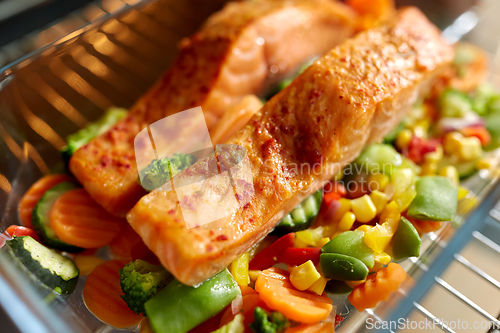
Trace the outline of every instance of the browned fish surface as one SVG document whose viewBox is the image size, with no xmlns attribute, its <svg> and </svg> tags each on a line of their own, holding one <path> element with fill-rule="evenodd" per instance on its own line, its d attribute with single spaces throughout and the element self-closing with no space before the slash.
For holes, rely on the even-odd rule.
<svg viewBox="0 0 500 333">
<path fill-rule="evenodd" d="M 137 171 L 134 152 L 134 137 L 147 125 L 174 113 L 198 106 L 202 106 L 208 126 L 212 128 L 226 108 L 240 100 L 245 95 L 259 92 L 268 80 L 269 73 L 287 73 L 312 56 L 322 54 L 352 35 L 355 15 L 347 6 L 333 0 L 255 0 L 229 4 L 219 13 L 210 18 L 199 32 L 182 43 L 180 55 L 174 65 L 132 109 L 128 117 L 75 153 L 70 162 L 70 169 L 94 199 L 107 210 L 117 215 L 125 215 L 142 196 L 146 194 L 137 181 Z"/>
<path fill-rule="evenodd" d="M 178 202 L 195 202 L 196 198 L 170 192 L 153 192 L 141 199 L 128 215 L 128 220 L 165 267 L 184 283 L 194 285 L 218 272 L 272 229 L 280 218 L 305 197 L 318 189 L 344 166 L 357 156 L 366 143 L 380 139 L 405 115 L 415 101 L 429 90 L 435 78 L 449 66 L 453 58 L 453 49 L 441 39 L 439 30 L 416 8 L 407 8 L 400 11 L 391 23 L 360 34 L 337 47 L 315 62 L 289 86 L 269 101 L 248 124 L 226 143 L 243 146 L 247 150 L 255 194 L 246 205 L 233 215 L 196 228 L 186 228 Z M 200 171 L 204 166 L 197 163 L 192 172 Z M 211 195 L 216 191 L 212 188 L 205 188 Z"/>
</svg>

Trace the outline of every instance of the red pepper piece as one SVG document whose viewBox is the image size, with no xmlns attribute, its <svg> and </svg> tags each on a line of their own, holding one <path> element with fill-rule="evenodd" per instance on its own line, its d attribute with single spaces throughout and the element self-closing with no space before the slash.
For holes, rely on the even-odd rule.
<svg viewBox="0 0 500 333">
<path fill-rule="evenodd" d="M 283 236 L 270 245 L 266 248 L 260 252 L 250 261 L 249 266 L 249 270 L 263 270 L 271 267 L 275 264 L 278 263 L 281 256 L 287 248 L 291 248 L 294 244 L 295 240 L 295 233 L 290 233 Z"/>
<path fill-rule="evenodd" d="M 413 137 L 410 142 L 407 152 L 403 153 L 414 162 L 418 164 L 423 162 L 423 158 L 425 154 L 436 151 L 440 141 L 434 139 L 424 140 L 418 137 L 414 136 Z"/>
<path fill-rule="evenodd" d="M 346 190 L 344 186 L 340 183 L 336 182 L 330 184 L 330 186 L 325 186 L 323 200 L 326 205 L 328 205 L 332 202 L 346 196 Z"/>
<path fill-rule="evenodd" d="M 281 262 L 290 265 L 300 265 L 310 260 L 314 263 L 318 263 L 320 260 L 321 248 L 289 248 L 284 251 L 279 260 Z"/>
<path fill-rule="evenodd" d="M 20 237 L 21 236 L 30 236 L 35 240 L 39 242 L 41 242 L 39 237 L 38 235 L 33 229 L 21 226 L 15 225 L 11 225 L 6 229 L 6 233 L 11 237 L 16 236 Z"/>
</svg>

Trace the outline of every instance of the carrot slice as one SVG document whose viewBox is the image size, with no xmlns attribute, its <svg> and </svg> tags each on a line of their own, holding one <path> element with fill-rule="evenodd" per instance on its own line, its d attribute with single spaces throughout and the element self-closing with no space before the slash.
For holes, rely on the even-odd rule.
<svg viewBox="0 0 500 333">
<path fill-rule="evenodd" d="M 84 255 L 78 254 L 74 256 L 73 260 L 75 264 L 78 268 L 81 276 L 89 275 L 95 268 L 104 262 L 105 262 L 105 260 L 99 257 L 91 255 Z"/>
<path fill-rule="evenodd" d="M 259 293 L 260 297 L 269 308 L 281 312 L 288 318 L 295 321 L 303 323 L 312 324 L 327 319 L 332 309 L 332 300 L 325 294 L 320 296 L 295 289 L 289 280 L 289 272 L 278 268 L 271 268 L 262 272 L 257 279 L 255 286 L 256 291 Z"/>
<path fill-rule="evenodd" d="M 333 333 L 335 332 L 333 324 L 329 322 L 323 322 L 325 323 L 309 324 L 302 324 L 302 325 L 291 328 L 287 328 L 284 333 Z"/>
<path fill-rule="evenodd" d="M 141 238 L 127 222 L 123 227 L 119 234 L 113 240 L 109 245 L 111 251 L 116 257 L 125 258 L 132 258 L 132 250 L 137 243 L 142 242 Z"/>
<path fill-rule="evenodd" d="M 65 193 L 58 198 L 54 204 L 50 212 L 50 225 L 56 234 L 63 242 L 85 248 L 96 248 L 106 246 L 118 235 L 121 230 L 122 226 L 126 223 L 125 219 L 116 217 L 107 212 L 92 199 L 85 189 L 79 188 Z"/>
<path fill-rule="evenodd" d="M 386 267 L 381 269 L 375 274 L 367 278 L 366 282 L 355 287 L 348 297 L 349 302 L 359 311 L 374 307 L 381 301 L 386 300 L 392 292 L 398 289 L 401 284 L 405 281 L 408 275 L 401 266 L 395 263 L 391 263 Z"/>
<path fill-rule="evenodd" d="M 88 276 L 83 291 L 83 299 L 88 309 L 102 321 L 118 328 L 123 328 L 137 325 L 143 319 L 143 315 L 138 315 L 128 308 L 128 307 L 121 297 L 123 293 L 120 286 L 120 282 L 119 269 L 124 267 L 127 262 L 124 260 L 112 260 L 103 263 L 95 268 Z"/>
<path fill-rule="evenodd" d="M 19 203 L 18 207 L 18 211 L 21 222 L 23 225 L 29 228 L 32 228 L 32 213 L 33 209 L 46 191 L 58 184 L 62 182 L 75 182 L 69 175 L 61 174 L 51 174 L 43 177 L 33 184 L 24 195 Z"/>
</svg>

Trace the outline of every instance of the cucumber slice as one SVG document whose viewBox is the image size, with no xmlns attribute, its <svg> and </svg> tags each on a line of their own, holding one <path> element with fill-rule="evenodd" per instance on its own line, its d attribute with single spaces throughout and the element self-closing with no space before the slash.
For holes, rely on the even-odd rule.
<svg viewBox="0 0 500 333">
<path fill-rule="evenodd" d="M 290 232 L 294 232 L 306 229 L 310 227 L 314 221 L 317 216 L 319 212 L 322 200 L 323 194 L 322 190 L 318 190 L 318 191 L 311 195 L 305 199 L 288 214 L 283 217 L 277 225 L 274 234 L 285 234 Z"/>
<path fill-rule="evenodd" d="M 33 228 L 40 237 L 42 241 L 46 246 L 62 251 L 74 253 L 83 251 L 85 249 L 72 245 L 68 244 L 60 240 L 50 226 L 49 213 L 55 202 L 60 196 L 70 190 L 77 188 L 75 184 L 68 182 L 64 182 L 55 186 L 46 192 L 39 201 L 33 210 L 32 219 Z"/>
<path fill-rule="evenodd" d="M 15 256 L 23 263 L 25 267 L 41 281 L 50 288 L 55 289 L 62 294 L 71 294 L 75 289 L 79 275 L 79 270 L 72 260 L 44 246 L 29 236 L 19 236 L 5 242 L 12 250 Z"/>
</svg>

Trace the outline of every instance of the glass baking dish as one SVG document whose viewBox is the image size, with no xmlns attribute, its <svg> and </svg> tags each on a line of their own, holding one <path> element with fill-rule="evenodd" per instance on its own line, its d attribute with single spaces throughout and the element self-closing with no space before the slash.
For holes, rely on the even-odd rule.
<svg viewBox="0 0 500 333">
<path fill-rule="evenodd" d="M 0 70 L 0 204 L 0 231 L 18 222 L 17 203 L 31 184 L 44 174 L 65 167 L 58 151 L 64 144 L 64 138 L 94 119 L 110 106 L 128 107 L 151 86 L 172 61 L 177 52 L 177 44 L 183 37 L 191 35 L 209 14 L 221 8 L 224 1 L 190 0 L 186 1 L 161 0 L 157 1 L 144 1 L 98 21 Z M 91 315 L 83 303 L 81 293 L 85 276 L 72 295 L 56 297 L 51 291 L 32 281 L 0 251 L 0 304 L 22 332 L 110 332 L 114 330 Z M 500 187 L 495 185 L 498 174 L 494 171 L 477 174 L 467 185 L 477 196 L 480 209 L 459 216 L 456 221 L 425 239 L 425 265 L 432 268 L 434 263 L 442 263 L 447 250 L 435 244 L 468 237 L 463 226 L 472 225 L 500 199 Z M 495 66 L 498 42 L 482 24 L 494 2 L 461 1 L 460 12 L 453 17 L 462 14 L 445 32 L 451 40 L 464 37 L 490 52 Z M 358 332 L 367 317 L 388 318 L 392 315 L 405 316 L 410 312 L 407 305 L 423 295 L 419 294 L 399 302 L 397 298 L 406 293 L 412 294 L 413 289 L 400 293 L 374 310 L 361 313 L 353 310 L 344 298 L 334 297 L 338 313 L 347 317 L 337 330 L 343 332 Z M 422 261 L 407 261 L 402 264 L 411 273 L 419 290 L 427 290 L 421 283 L 429 274 L 422 270 Z M 438 7 L 431 7 L 430 17 L 436 17 L 436 12 L 447 9 L 448 2 L 440 2 Z M 493 67 L 491 81 L 498 84 L 500 72 Z M 437 22 L 442 29 L 454 21 L 448 17 L 449 22 Z M 400 1 L 407 5 L 411 1 Z M 471 9 L 473 2 L 478 6 Z"/>
</svg>

